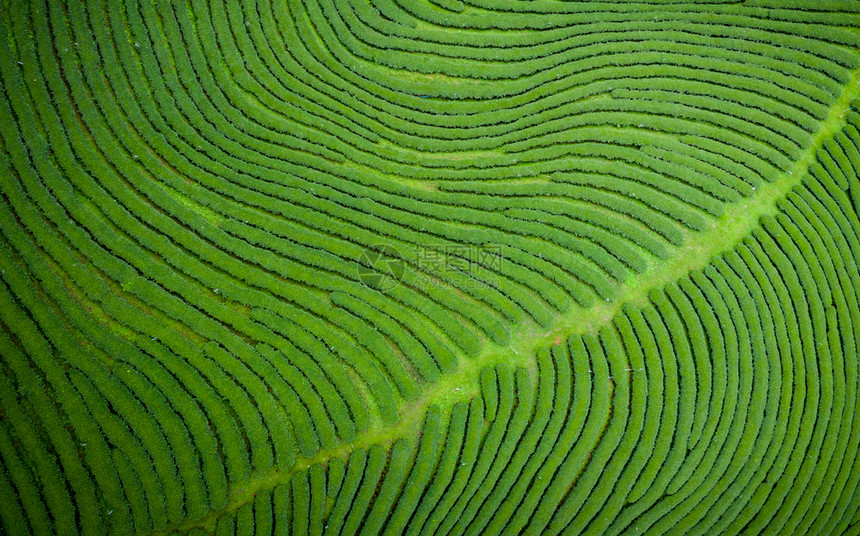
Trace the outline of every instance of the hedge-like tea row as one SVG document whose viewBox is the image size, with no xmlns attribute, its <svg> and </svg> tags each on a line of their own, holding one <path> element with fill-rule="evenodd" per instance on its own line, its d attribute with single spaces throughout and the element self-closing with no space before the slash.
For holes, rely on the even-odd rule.
<svg viewBox="0 0 860 536">
<path fill-rule="evenodd" d="M 860 10 L 851 2 L 611 3 L 498 0 L 190 0 L 50 1 L 0 2 L 0 533 L 17 534 L 530 534 L 711 533 L 843 534 L 860 531 L 857 340 L 860 328 L 860 113 Z"/>
<path fill-rule="evenodd" d="M 353 452 L 343 467 L 340 457 L 292 476 L 293 507 L 290 529 L 296 534 L 435 534 L 718 533 L 757 532 L 843 534 L 857 529 L 852 518 L 860 501 L 858 391 L 857 337 L 860 333 L 858 215 L 846 193 L 822 163 L 780 202 L 777 217 L 764 216 L 760 227 L 730 251 L 663 290 L 652 291 L 647 308 L 627 307 L 595 336 L 576 337 L 538 352 L 535 375 L 503 365 L 481 371 L 481 397 L 441 415 L 438 406 L 430 406 L 418 439 L 397 441 L 387 453 L 377 447 Z M 849 125 L 819 156 L 819 162 L 842 160 L 860 146 L 856 129 Z M 315 494 L 335 500 L 331 511 L 308 509 Z M 855 181 L 860 167 L 831 168 Z M 218 531 L 234 523 L 232 515 L 218 519 Z M 238 527 L 244 510 L 238 510 L 235 535 L 254 533 Z M 368 503 L 359 493 L 375 489 L 376 499 Z M 271 509 L 269 495 L 252 507 Z M 320 519 L 324 529 L 307 529 L 309 522 Z M 362 524 L 344 524 L 344 519 L 360 519 Z"/>
</svg>

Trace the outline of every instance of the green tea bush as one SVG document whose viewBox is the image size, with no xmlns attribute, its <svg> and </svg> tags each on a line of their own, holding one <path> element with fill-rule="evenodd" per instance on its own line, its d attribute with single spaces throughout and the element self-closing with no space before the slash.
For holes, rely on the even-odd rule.
<svg viewBox="0 0 860 536">
<path fill-rule="evenodd" d="M 506 0 L 194 0 L 47 2 L 0 1 L 0 507 L 2 534 L 294 535 L 853 534 L 860 530 L 860 416 L 858 352 L 860 336 L 860 10 L 850 1 L 567 2 Z"/>
</svg>

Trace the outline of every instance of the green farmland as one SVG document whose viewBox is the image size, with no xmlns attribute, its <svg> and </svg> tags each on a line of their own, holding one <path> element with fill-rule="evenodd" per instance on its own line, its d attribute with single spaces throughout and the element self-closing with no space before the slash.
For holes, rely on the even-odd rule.
<svg viewBox="0 0 860 536">
<path fill-rule="evenodd" d="M 0 0 L 0 535 L 227 536 L 857 535 L 860 527 L 860 0 L 621 1 L 525 0 Z"/>
</svg>

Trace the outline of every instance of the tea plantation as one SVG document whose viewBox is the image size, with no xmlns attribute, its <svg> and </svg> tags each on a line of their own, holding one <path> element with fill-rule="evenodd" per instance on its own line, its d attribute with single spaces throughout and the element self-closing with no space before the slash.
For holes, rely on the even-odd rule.
<svg viewBox="0 0 860 536">
<path fill-rule="evenodd" d="M 857 535 L 860 527 L 860 0 L 799 0 L 590 2 L 557 0 L 0 0 L 0 534 L 16 535 L 348 535 L 425 536 L 686 534 Z"/>
</svg>

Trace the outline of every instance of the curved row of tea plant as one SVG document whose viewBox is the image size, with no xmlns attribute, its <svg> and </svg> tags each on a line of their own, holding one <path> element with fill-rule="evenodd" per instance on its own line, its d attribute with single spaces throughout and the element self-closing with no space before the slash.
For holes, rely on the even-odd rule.
<svg viewBox="0 0 860 536">
<path fill-rule="evenodd" d="M 860 241 L 856 203 L 860 189 L 860 134 L 851 124 L 820 152 L 811 172 L 741 244 L 664 289 L 651 291 L 646 308 L 628 307 L 595 335 L 576 336 L 538 352 L 535 374 L 503 364 L 481 370 L 481 396 L 455 404 L 444 414 L 438 405 L 430 405 L 417 440 L 399 439 L 387 451 L 375 445 L 310 467 L 217 520 L 216 534 L 249 534 L 279 529 L 296 534 L 509 534 L 730 533 L 839 534 L 857 531 L 856 507 L 860 498 L 860 424 L 857 343 L 860 332 Z M 860 125 L 860 115 L 852 113 L 848 122 Z"/>
<path fill-rule="evenodd" d="M 0 526 L 9 534 L 138 534 L 211 531 L 221 534 L 465 534 L 759 532 L 832 534 L 859 530 L 856 410 L 860 199 L 858 133 L 859 10 L 851 2 L 714 4 L 481 1 L 189 0 L 56 2 L 0 1 L 0 487 Z"/>
</svg>

